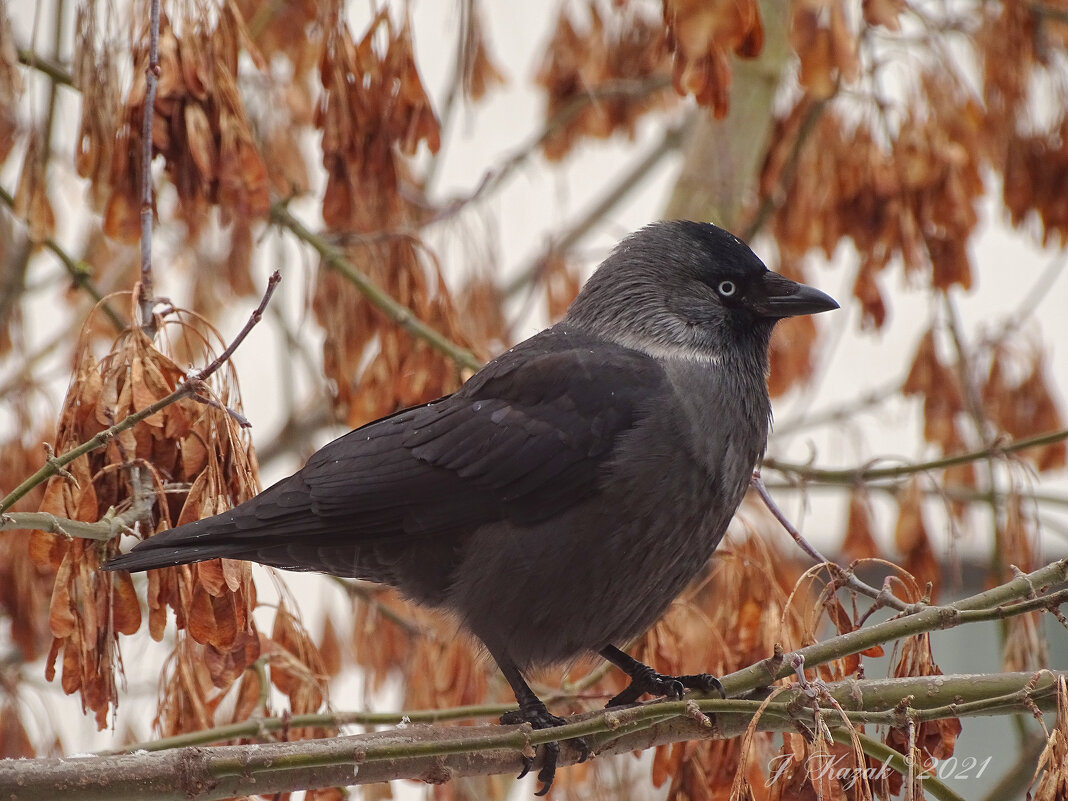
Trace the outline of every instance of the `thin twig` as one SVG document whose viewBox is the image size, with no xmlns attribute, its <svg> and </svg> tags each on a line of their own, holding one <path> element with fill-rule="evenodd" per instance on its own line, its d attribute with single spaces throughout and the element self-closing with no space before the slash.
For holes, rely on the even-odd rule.
<svg viewBox="0 0 1068 801">
<path fill-rule="evenodd" d="M 264 312 L 281 280 L 280 272 L 276 270 L 269 277 L 266 289 L 258 305 L 253 311 L 245 325 L 226 348 L 211 362 L 204 368 L 189 375 L 189 381 L 202 381 L 219 369 L 229 359 L 255 326 L 261 321 Z"/>
<path fill-rule="evenodd" d="M 695 115 L 688 115 L 684 121 L 668 129 L 658 143 L 643 156 L 615 182 L 602 193 L 601 197 L 562 234 L 558 236 L 537 256 L 529 261 L 503 289 L 504 298 L 510 298 L 526 288 L 540 275 L 549 256 L 566 254 L 607 214 L 637 186 L 664 157 L 677 150 L 696 120 Z"/>
<path fill-rule="evenodd" d="M 465 61 L 465 51 L 473 16 L 473 0 L 461 0 L 458 4 L 460 12 L 460 23 L 457 29 L 456 50 L 451 73 L 446 85 L 445 95 L 440 105 L 439 128 L 443 131 L 451 130 L 451 123 L 458 105 L 457 101 L 461 93 Z M 439 175 L 448 138 L 444 137 L 437 153 L 432 155 L 423 177 L 423 195 L 430 194 Z"/>
<path fill-rule="evenodd" d="M 591 87 L 568 102 L 551 117 L 540 131 L 514 150 L 503 162 L 483 179 L 476 194 L 469 199 L 473 200 L 493 192 L 553 135 L 574 120 L 588 105 L 613 98 L 641 98 L 670 87 L 672 78 L 666 75 L 655 75 L 642 79 L 623 79 L 608 81 L 595 87 Z"/>
<path fill-rule="evenodd" d="M 1006 443 L 994 443 L 990 447 L 948 456 L 929 461 L 890 467 L 879 468 L 868 465 L 859 467 L 840 469 L 823 468 L 766 457 L 762 463 L 762 467 L 794 476 L 803 481 L 818 482 L 841 485 L 853 485 L 868 481 L 901 479 L 916 474 L 965 464 L 995 456 L 1002 456 L 1063 441 L 1068 439 L 1068 429 L 1061 429 Z"/>
<path fill-rule="evenodd" d="M 902 379 L 895 379 L 866 391 L 859 396 L 828 407 L 775 422 L 774 435 L 779 438 L 805 430 L 824 425 L 832 425 L 853 419 L 856 414 L 879 405 L 895 395 L 903 383 Z"/>
<path fill-rule="evenodd" d="M 154 104 L 160 71 L 159 58 L 160 0 L 150 0 L 150 12 L 148 65 L 145 72 L 146 86 L 143 115 L 141 160 L 142 176 L 140 220 L 141 220 L 140 265 L 140 288 L 139 301 L 143 327 L 149 332 L 155 331 L 152 312 L 155 304 L 154 286 L 152 270 L 152 240 L 154 199 L 151 164 L 153 156 L 153 128 Z"/>
<path fill-rule="evenodd" d="M 783 202 L 796 176 L 802 148 L 815 128 L 818 121 L 831 98 L 814 101 L 805 114 L 784 165 L 779 175 L 778 181 L 773 191 L 765 195 L 741 238 L 747 242 L 751 242 Z"/>
<path fill-rule="evenodd" d="M 919 607 L 903 602 L 887 590 L 880 590 L 859 579 L 853 571 L 844 568 L 824 556 L 809 542 L 803 536 L 785 515 L 771 497 L 760 475 L 759 471 L 755 471 L 751 480 L 751 484 L 768 509 L 801 548 L 818 563 L 826 566 L 844 586 L 875 600 L 877 605 L 888 606 L 902 612 L 913 612 Z"/>
<path fill-rule="evenodd" d="M 991 589 L 944 606 L 926 606 L 911 614 L 898 616 L 882 622 L 845 633 L 826 641 L 803 647 L 796 652 L 804 658 L 805 664 L 813 666 L 863 651 L 873 646 L 905 637 L 961 625 L 960 612 L 977 611 L 978 615 L 968 616 L 968 621 L 1003 619 L 1013 613 L 1008 604 L 1030 596 L 1035 586 L 1057 586 L 1068 582 L 1068 559 L 1062 559 Z M 720 678 L 728 695 L 733 696 L 761 687 L 765 687 L 793 673 L 789 663 L 790 654 L 778 653 L 753 665 Z M 1032 611 L 1029 607 L 1020 611 Z"/>
<path fill-rule="evenodd" d="M 28 48 L 18 48 L 17 53 L 20 63 L 37 70 L 50 78 L 57 84 L 75 88 L 73 76 L 70 70 L 56 59 L 45 57 Z"/>
<path fill-rule="evenodd" d="M 122 318 L 105 299 L 103 295 L 91 280 L 91 270 L 88 264 L 81 260 L 76 260 L 52 237 L 48 237 L 41 244 L 55 255 L 67 271 L 74 283 L 89 294 L 101 307 L 118 332 L 125 329 L 126 323 Z M 0 186 L 0 201 L 10 208 L 14 208 L 14 197 L 5 189 Z"/>
<path fill-rule="evenodd" d="M 962 485 L 940 485 L 936 487 L 921 487 L 920 492 L 926 497 L 935 497 L 965 503 L 988 503 L 990 496 L 988 491 L 976 489 Z M 1008 491 L 995 493 L 1000 504 L 1017 497 L 1029 501 L 1032 505 L 1045 506 L 1050 505 L 1055 506 L 1068 507 L 1068 495 L 1043 492 L 1021 492 Z M 771 491 L 809 492 L 819 490 L 838 492 L 842 490 L 842 485 L 837 483 L 818 483 L 805 484 L 800 482 L 782 481 L 765 481 L 765 486 Z M 899 485 L 867 484 L 864 489 L 896 497 L 900 496 L 901 490 Z"/>
</svg>

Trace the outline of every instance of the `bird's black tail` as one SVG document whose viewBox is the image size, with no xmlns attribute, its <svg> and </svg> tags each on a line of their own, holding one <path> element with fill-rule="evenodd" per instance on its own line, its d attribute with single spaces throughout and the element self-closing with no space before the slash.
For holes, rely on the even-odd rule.
<svg viewBox="0 0 1068 801">
<path fill-rule="evenodd" d="M 227 536 L 229 529 L 234 529 L 232 515 L 224 514 L 180 526 L 154 535 L 137 544 L 130 552 L 113 558 L 102 567 L 107 571 L 121 570 L 135 572 L 203 561 L 219 557 L 242 558 L 242 554 L 247 552 L 248 545 Z"/>
</svg>

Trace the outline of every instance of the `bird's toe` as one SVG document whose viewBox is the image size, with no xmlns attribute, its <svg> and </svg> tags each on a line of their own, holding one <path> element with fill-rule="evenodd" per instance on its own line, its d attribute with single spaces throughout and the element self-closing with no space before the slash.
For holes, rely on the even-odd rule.
<svg viewBox="0 0 1068 801">
<path fill-rule="evenodd" d="M 565 720 L 549 712 L 544 706 L 539 704 L 511 711 L 500 716 L 500 724 L 507 725 L 529 723 L 533 729 L 540 730 L 558 727 L 566 724 Z M 542 764 L 537 776 L 539 782 L 542 786 L 535 794 L 543 797 L 549 792 L 554 780 L 560 752 L 560 744 L 556 740 L 541 744 Z M 575 748 L 579 755 L 578 762 L 584 762 L 590 755 L 589 745 L 581 738 L 572 738 L 567 741 Z M 522 779 L 533 769 L 535 762 L 534 757 L 524 755 L 522 771 L 517 778 Z"/>
<path fill-rule="evenodd" d="M 709 674 L 695 674 L 676 677 L 660 674 L 647 667 L 643 671 L 633 674 L 631 683 L 627 687 L 608 702 L 607 707 L 631 704 L 637 701 L 642 695 L 646 694 L 656 697 L 663 697 L 681 699 L 686 689 L 691 689 L 703 692 L 717 691 L 721 696 L 725 697 L 722 685 L 716 677 Z"/>
<path fill-rule="evenodd" d="M 705 693 L 716 692 L 723 698 L 727 697 L 723 686 L 719 679 L 713 675 L 704 673 L 676 677 L 685 688 Z"/>
</svg>

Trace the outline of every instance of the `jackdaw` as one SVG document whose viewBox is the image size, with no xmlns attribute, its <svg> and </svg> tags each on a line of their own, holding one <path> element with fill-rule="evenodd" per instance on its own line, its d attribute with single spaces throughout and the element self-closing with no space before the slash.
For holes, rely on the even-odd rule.
<svg viewBox="0 0 1068 801">
<path fill-rule="evenodd" d="M 453 394 L 364 425 L 321 448 L 301 470 L 230 511 L 153 535 L 106 565 L 106 569 L 137 571 L 224 557 L 295 570 L 316 571 L 388 584 L 418 603 L 448 610 L 485 645 L 511 686 L 520 707 L 501 722 L 528 722 L 535 730 L 561 725 L 525 682 L 528 669 L 596 652 L 631 676 L 631 683 L 609 705 L 632 703 L 644 694 L 680 698 L 685 688 L 712 690 L 720 684 L 710 675 L 661 676 L 618 648 L 647 630 L 705 565 L 719 543 L 765 448 L 771 413 L 766 381 L 769 339 L 778 319 L 836 309 L 828 295 L 769 271 L 744 242 L 712 224 L 674 221 L 652 224 L 624 239 L 589 279 L 562 321 L 492 360 Z M 547 746 L 538 776 L 546 793 L 553 778 L 560 745 Z M 575 739 L 582 759 L 587 746 Z"/>
</svg>

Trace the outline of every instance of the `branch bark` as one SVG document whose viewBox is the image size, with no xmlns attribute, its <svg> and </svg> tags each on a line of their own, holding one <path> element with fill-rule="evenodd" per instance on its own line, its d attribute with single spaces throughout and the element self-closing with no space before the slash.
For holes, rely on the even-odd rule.
<svg viewBox="0 0 1068 801">
<path fill-rule="evenodd" d="M 317 740 L 203 748 L 188 747 L 165 752 L 0 761 L 0 796 L 11 801 L 44 801 L 64 792 L 76 792 L 82 801 L 103 801 L 115 798 L 206 801 L 248 794 L 266 794 L 298 789 L 375 783 L 403 777 L 438 784 L 462 776 L 520 772 L 523 753 L 535 745 L 563 736 L 584 736 L 597 758 L 688 740 L 737 737 L 747 729 L 760 701 L 715 699 L 702 701 L 658 701 L 626 709 L 604 710 L 573 718 L 566 726 L 534 732 L 527 725 L 455 727 L 411 725 L 382 732 Z M 1056 680 L 1068 672 L 1038 674 L 966 675 L 840 682 L 827 688 L 839 705 L 860 720 L 884 722 L 900 716 L 900 699 L 913 696 L 911 711 L 937 710 L 942 717 L 991 714 L 1008 710 L 1054 709 Z M 765 709 L 756 727 L 763 731 L 794 731 L 798 717 L 811 714 L 810 701 L 797 703 L 804 690 L 798 688 L 784 694 Z M 985 706 L 978 703 L 962 710 L 963 703 L 986 697 L 1017 697 L 1016 705 Z M 823 721 L 832 728 L 843 726 L 839 711 L 831 708 L 823 711 Z M 579 753 L 565 745 L 560 756 L 560 765 L 574 764 Z"/>
</svg>

